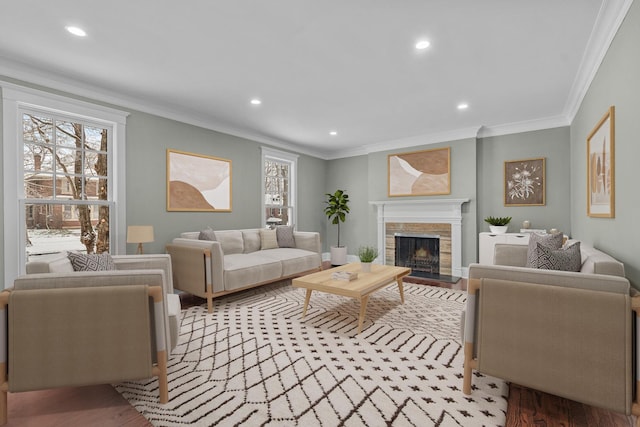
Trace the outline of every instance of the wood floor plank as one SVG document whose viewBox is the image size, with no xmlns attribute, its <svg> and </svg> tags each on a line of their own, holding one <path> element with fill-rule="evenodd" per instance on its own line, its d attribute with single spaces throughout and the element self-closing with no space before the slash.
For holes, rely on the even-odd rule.
<svg viewBox="0 0 640 427">
<path fill-rule="evenodd" d="M 151 427 L 152 425 L 139 413 L 110 385 L 91 386 L 56 389 L 8 394 L 8 421 L 7 426 L 24 427 L 54 427 L 87 426 L 116 427 L 124 426 L 131 427 Z"/>
</svg>

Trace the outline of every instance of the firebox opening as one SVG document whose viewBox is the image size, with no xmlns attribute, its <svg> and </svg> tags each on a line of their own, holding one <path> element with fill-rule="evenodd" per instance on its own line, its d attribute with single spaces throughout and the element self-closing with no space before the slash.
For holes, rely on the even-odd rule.
<svg viewBox="0 0 640 427">
<path fill-rule="evenodd" d="M 430 277 L 439 275 L 440 271 L 440 235 L 401 233 L 394 233 L 395 245 L 395 265 L 405 267 L 412 268 L 412 276 L 422 276 L 426 275 Z"/>
</svg>

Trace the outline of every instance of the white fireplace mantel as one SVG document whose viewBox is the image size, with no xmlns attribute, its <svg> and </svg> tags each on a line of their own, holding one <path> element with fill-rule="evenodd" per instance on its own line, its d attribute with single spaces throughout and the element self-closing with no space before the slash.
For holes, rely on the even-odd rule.
<svg viewBox="0 0 640 427">
<path fill-rule="evenodd" d="M 369 203 L 377 207 L 377 244 L 379 253 L 385 254 L 385 224 L 388 222 L 441 223 L 451 224 L 452 275 L 462 277 L 462 205 L 470 199 L 427 199 L 425 200 L 404 200 L 370 201 Z"/>
</svg>

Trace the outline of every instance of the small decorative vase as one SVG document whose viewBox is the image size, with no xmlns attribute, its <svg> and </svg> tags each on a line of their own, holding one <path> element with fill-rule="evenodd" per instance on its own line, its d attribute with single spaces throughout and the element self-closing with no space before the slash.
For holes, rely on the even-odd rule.
<svg viewBox="0 0 640 427">
<path fill-rule="evenodd" d="M 371 264 L 373 263 L 367 262 L 361 262 L 361 271 L 365 273 L 370 273 L 371 271 Z"/>
<path fill-rule="evenodd" d="M 490 225 L 490 229 L 492 233 L 497 234 L 502 234 L 506 233 L 508 229 L 508 225 L 502 226 L 494 226 Z"/>
</svg>

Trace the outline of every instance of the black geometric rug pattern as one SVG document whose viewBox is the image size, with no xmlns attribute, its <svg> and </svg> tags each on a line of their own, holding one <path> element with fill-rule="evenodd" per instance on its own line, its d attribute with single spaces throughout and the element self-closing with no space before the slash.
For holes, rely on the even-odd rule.
<svg viewBox="0 0 640 427">
<path fill-rule="evenodd" d="M 313 292 L 306 319 L 301 319 L 305 290 L 291 287 L 290 280 L 214 300 L 214 313 L 208 314 L 204 305 L 184 309 L 180 339 L 169 360 L 169 404 L 159 405 L 157 380 L 149 380 L 116 384 L 116 389 L 155 426 L 421 426 L 499 426 L 505 423 L 508 387 L 502 380 L 478 374 L 474 378 L 474 389 L 471 397 L 461 393 L 463 352 L 459 339 L 459 321 L 466 297 L 466 292 L 405 283 L 405 304 L 401 304 L 396 284 L 370 295 L 362 335 L 357 335 L 359 302 L 351 298 Z"/>
</svg>

